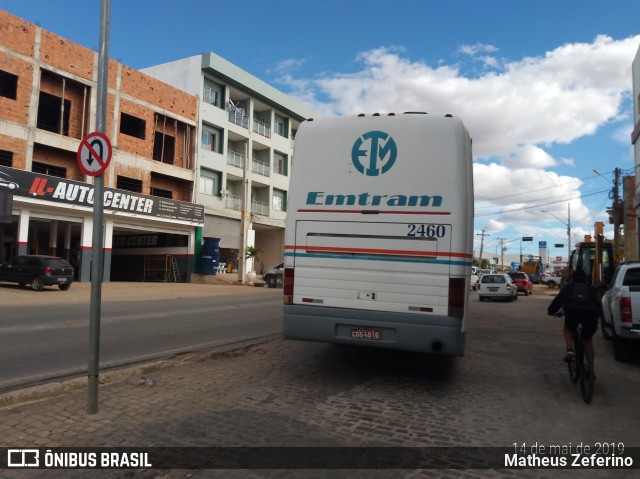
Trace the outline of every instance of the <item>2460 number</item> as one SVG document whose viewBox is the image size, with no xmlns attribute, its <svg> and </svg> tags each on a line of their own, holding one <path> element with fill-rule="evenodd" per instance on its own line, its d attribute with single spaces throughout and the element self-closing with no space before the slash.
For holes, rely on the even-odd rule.
<svg viewBox="0 0 640 479">
<path fill-rule="evenodd" d="M 409 230 L 407 234 L 408 237 L 418 237 L 437 238 L 441 238 L 445 236 L 446 230 L 445 225 L 423 224 L 407 224 Z"/>
</svg>

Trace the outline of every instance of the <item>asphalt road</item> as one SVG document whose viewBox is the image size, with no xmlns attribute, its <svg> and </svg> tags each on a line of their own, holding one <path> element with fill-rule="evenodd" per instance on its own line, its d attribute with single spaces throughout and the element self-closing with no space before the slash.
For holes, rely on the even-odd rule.
<svg viewBox="0 0 640 479">
<path fill-rule="evenodd" d="M 128 301 L 124 294 L 102 302 L 101 310 L 100 370 L 161 358 L 166 358 L 182 352 L 204 350 L 220 344 L 226 344 L 279 333 L 281 329 L 281 291 L 269 290 L 254 292 L 252 288 L 219 286 L 231 294 L 222 294 L 161 299 L 162 293 L 146 299 L 142 293 L 137 301 Z M 57 304 L 35 304 L 3 305 L 0 320 L 0 392 L 17 387 L 86 372 L 89 358 L 89 329 L 90 301 L 74 302 L 78 297 L 54 289 L 40 293 L 3 287 L 0 293 L 14 292 L 25 296 L 30 295 L 35 303 L 44 299 L 63 301 L 66 297 L 70 301 Z M 247 294 L 237 295 L 238 288 Z"/>
</svg>

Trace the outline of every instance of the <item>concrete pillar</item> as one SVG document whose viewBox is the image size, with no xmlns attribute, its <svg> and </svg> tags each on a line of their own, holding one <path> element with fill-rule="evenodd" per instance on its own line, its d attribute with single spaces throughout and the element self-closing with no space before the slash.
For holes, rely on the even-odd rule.
<svg viewBox="0 0 640 479">
<path fill-rule="evenodd" d="M 20 210 L 19 220 L 18 227 L 18 250 L 17 255 L 23 255 L 28 254 L 28 238 L 29 230 L 30 212 L 27 210 Z"/>
<path fill-rule="evenodd" d="M 52 221 L 49 233 L 49 247 L 50 255 L 57 256 L 57 238 L 58 228 L 59 222 L 55 220 Z"/>
<path fill-rule="evenodd" d="M 113 220 L 105 220 L 104 237 L 104 255 L 103 278 L 103 282 L 110 282 L 110 275 L 112 255 L 113 224 Z"/>
<path fill-rule="evenodd" d="M 79 269 L 79 273 L 78 278 L 80 282 L 89 282 L 91 278 L 92 242 L 93 217 L 85 217 L 82 224 L 81 235 L 80 258 L 78 267 Z"/>
<path fill-rule="evenodd" d="M 71 262 L 71 245 L 72 227 L 72 223 L 67 223 L 65 231 L 64 245 L 65 255 L 65 259 L 70 262 Z"/>
</svg>

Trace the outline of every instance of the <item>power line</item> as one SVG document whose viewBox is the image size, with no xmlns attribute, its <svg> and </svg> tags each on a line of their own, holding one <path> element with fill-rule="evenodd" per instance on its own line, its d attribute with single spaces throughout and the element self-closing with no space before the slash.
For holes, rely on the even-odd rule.
<svg viewBox="0 0 640 479">
<path fill-rule="evenodd" d="M 566 203 L 570 198 L 566 198 L 556 201 L 536 204 L 531 206 L 520 206 L 514 209 L 510 210 L 501 210 L 495 213 L 488 213 L 477 215 L 475 215 L 476 218 L 488 216 L 493 216 L 517 211 L 542 207 L 560 203 Z M 592 196 L 606 192 L 610 192 L 610 189 L 606 189 L 589 194 L 581 195 L 580 198 L 585 197 Z"/>
<path fill-rule="evenodd" d="M 533 199 L 524 203 L 528 203 L 540 201 L 545 201 L 556 198 L 560 198 L 559 202 L 560 201 L 567 201 L 575 198 L 582 197 L 591 196 L 604 193 L 606 192 L 610 192 L 610 189 L 602 189 L 587 193 L 582 193 L 578 196 L 574 191 L 570 195 L 566 194 L 555 196 L 547 197 L 543 199 Z M 474 210 L 484 209 L 489 208 L 494 208 L 497 206 L 495 205 L 488 205 L 475 207 Z M 543 206 L 547 204 L 554 204 L 552 203 L 544 203 Z M 491 201 L 489 200 L 483 200 L 486 201 Z"/>
<path fill-rule="evenodd" d="M 568 182 L 541 188 L 524 192 L 492 198 L 487 199 L 486 201 L 492 201 L 500 199 L 509 198 L 516 196 L 524 195 L 540 191 L 544 191 L 550 189 L 564 186 L 583 181 L 591 179 L 611 173 L 615 173 L 615 169 L 608 172 L 602 174 L 598 174 L 574 180 Z M 620 170 L 624 173 L 634 171 L 634 168 L 629 168 L 625 170 Z"/>
</svg>

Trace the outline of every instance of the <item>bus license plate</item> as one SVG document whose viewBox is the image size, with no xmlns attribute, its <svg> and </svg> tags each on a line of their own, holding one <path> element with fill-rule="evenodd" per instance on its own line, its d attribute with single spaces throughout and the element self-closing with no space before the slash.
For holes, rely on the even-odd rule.
<svg viewBox="0 0 640 479">
<path fill-rule="evenodd" d="M 381 340 L 381 333 L 379 329 L 375 328 L 352 328 L 350 332 L 351 337 L 356 339 L 360 339 Z"/>
</svg>

